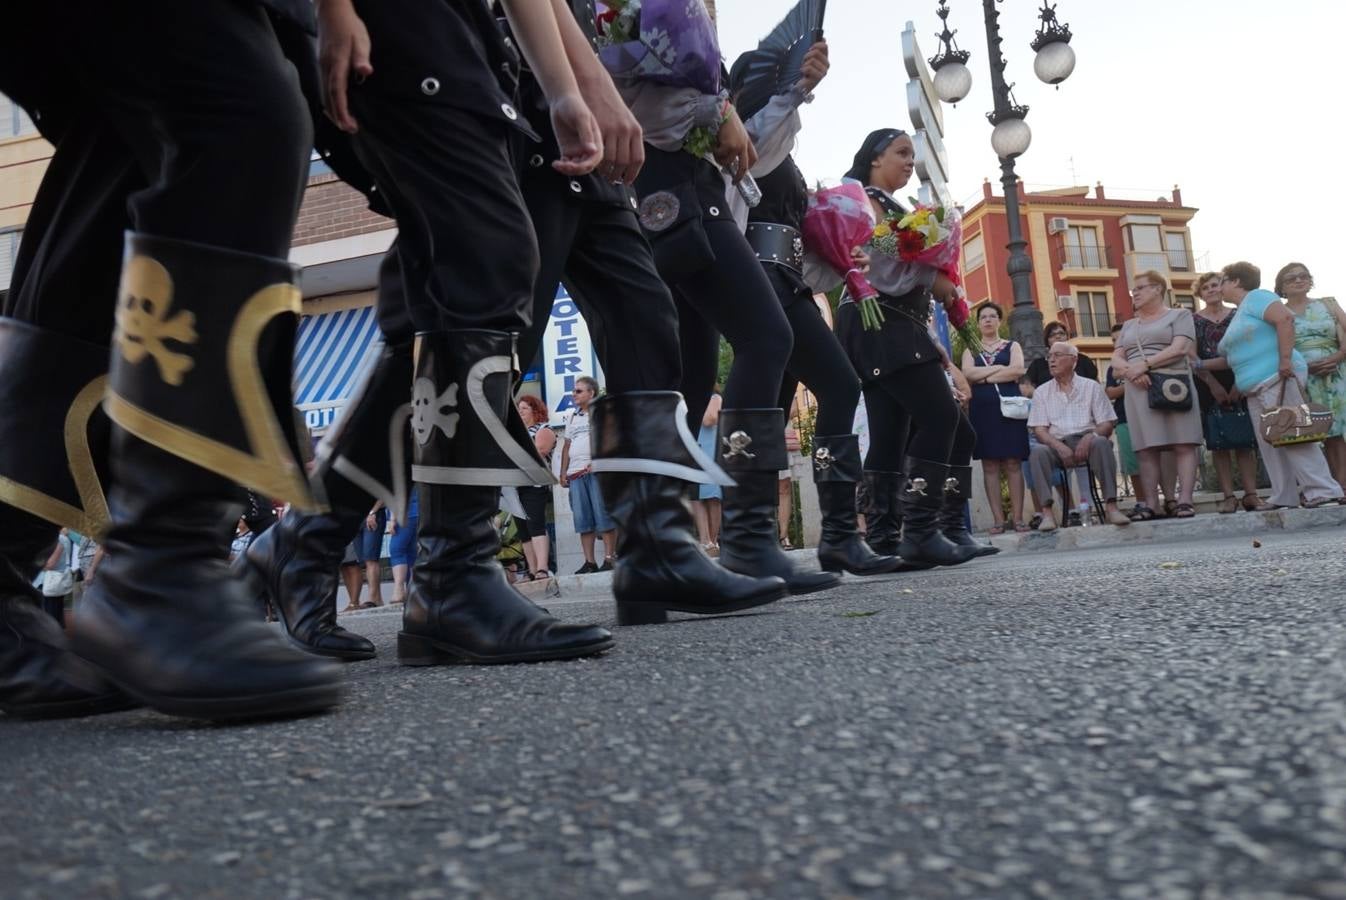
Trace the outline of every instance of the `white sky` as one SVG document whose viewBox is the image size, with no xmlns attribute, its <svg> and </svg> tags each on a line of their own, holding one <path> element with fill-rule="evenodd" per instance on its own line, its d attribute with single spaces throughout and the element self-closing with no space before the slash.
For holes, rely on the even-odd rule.
<svg viewBox="0 0 1346 900">
<path fill-rule="evenodd" d="M 1315 293 L 1346 299 L 1346 175 L 1340 162 L 1346 159 L 1346 77 L 1343 68 L 1346 3 L 1341 0 L 1124 0 L 1056 0 L 1058 19 L 1071 26 L 1078 65 L 1059 91 L 1036 80 L 1031 49 L 1040 1 L 1008 0 L 999 7 L 1003 49 L 1017 102 L 1031 106 L 1032 146 L 1017 162 L 1017 173 L 1030 190 L 1102 182 L 1109 197 L 1152 200 L 1180 186 L 1185 204 L 1199 209 L 1190 226 L 1198 267 L 1248 259 L 1260 267 L 1268 289 L 1276 270 L 1289 261 L 1304 262 L 1316 276 Z M 826 27 L 832 66 L 812 105 L 807 107 L 795 157 L 809 182 L 840 177 L 867 132 L 886 125 L 909 129 L 900 36 L 908 20 L 914 21 L 919 47 L 927 60 L 938 48 L 937 0 L 829 0 Z M 972 54 L 973 89 L 956 108 L 944 107 L 945 142 L 949 155 L 951 196 L 971 206 L 987 177 L 1000 194 L 999 171 L 984 114 L 993 107 L 982 3 L 977 0 L 948 0 L 958 45 Z M 796 0 L 717 0 L 721 47 L 729 63 L 767 34 Z"/>
</svg>

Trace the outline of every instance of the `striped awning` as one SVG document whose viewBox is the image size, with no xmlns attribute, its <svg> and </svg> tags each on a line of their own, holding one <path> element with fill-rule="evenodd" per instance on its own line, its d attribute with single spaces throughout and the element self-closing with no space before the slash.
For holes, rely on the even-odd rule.
<svg viewBox="0 0 1346 900">
<path fill-rule="evenodd" d="M 294 403 L 305 415 L 310 430 L 320 432 L 330 425 L 350 395 L 362 370 L 371 347 L 381 337 L 373 305 L 307 316 L 301 321 L 296 341 Z"/>
</svg>

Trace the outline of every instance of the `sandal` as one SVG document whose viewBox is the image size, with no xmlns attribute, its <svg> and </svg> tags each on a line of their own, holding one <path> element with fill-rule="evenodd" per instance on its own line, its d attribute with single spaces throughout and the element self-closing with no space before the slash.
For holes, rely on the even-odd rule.
<svg viewBox="0 0 1346 900">
<path fill-rule="evenodd" d="M 1190 503 L 1178 503 L 1175 507 L 1174 517 L 1184 519 L 1193 518 L 1196 514 L 1194 505 Z"/>
<path fill-rule="evenodd" d="M 1226 496 L 1219 504 L 1216 511 L 1221 514 L 1231 514 L 1236 512 L 1239 507 L 1239 501 L 1232 494 Z"/>
<path fill-rule="evenodd" d="M 1014 522 L 1013 527 L 1015 532 L 1020 534 L 1024 533 L 1028 533 L 1032 530 L 1028 524 L 1023 522 Z"/>
<path fill-rule="evenodd" d="M 1171 518 L 1175 516 L 1179 505 L 1173 500 L 1165 500 L 1162 507 L 1164 518 Z"/>
<path fill-rule="evenodd" d="M 1137 503 L 1127 516 L 1134 522 L 1138 522 L 1149 521 L 1155 519 L 1157 514 L 1145 504 Z"/>
<path fill-rule="evenodd" d="M 1317 509 L 1329 505 L 1338 503 L 1338 499 L 1330 497 L 1322 497 L 1310 501 L 1306 501 L 1302 504 L 1304 509 Z"/>
<path fill-rule="evenodd" d="M 1245 492 L 1241 502 L 1244 510 L 1253 512 L 1262 511 L 1267 511 L 1275 508 L 1273 505 L 1265 502 L 1257 494 Z"/>
<path fill-rule="evenodd" d="M 1005 534 L 1006 528 L 1003 523 L 992 526 L 988 531 L 988 534 L 992 536 L 1001 535 Z"/>
</svg>

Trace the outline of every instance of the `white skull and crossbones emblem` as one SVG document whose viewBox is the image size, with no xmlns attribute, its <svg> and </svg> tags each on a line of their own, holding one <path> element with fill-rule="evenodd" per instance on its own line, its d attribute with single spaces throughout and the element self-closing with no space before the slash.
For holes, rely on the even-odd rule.
<svg viewBox="0 0 1346 900">
<path fill-rule="evenodd" d="M 170 349 L 164 342 L 170 340 L 183 344 L 195 344 L 199 338 L 194 326 L 195 317 L 192 311 L 179 311 L 169 317 L 173 296 L 172 278 L 161 264 L 146 256 L 133 256 L 126 266 L 121 287 L 121 298 L 117 308 L 115 340 L 126 360 L 133 364 L 140 363 L 148 356 L 153 358 L 163 381 L 170 385 L 181 386 L 185 375 L 195 364 L 190 355 Z"/>
<path fill-rule="evenodd" d="M 947 494 L 951 493 L 956 494 L 960 493 L 960 486 L 957 477 L 948 477 L 944 484 L 944 492 Z"/>
<path fill-rule="evenodd" d="M 457 408 L 458 383 L 452 383 L 440 394 L 430 378 L 421 377 L 416 379 L 413 386 L 412 413 L 412 427 L 418 443 L 423 446 L 429 442 L 436 427 L 450 440 L 454 437 L 460 416 L 458 412 L 447 412 L 449 408 Z"/>
<path fill-rule="evenodd" d="M 918 495 L 928 497 L 927 491 L 928 483 L 926 479 L 922 477 L 916 477 L 909 480 L 906 490 L 908 494 Z"/>
<path fill-rule="evenodd" d="M 826 471 L 830 469 L 834 460 L 829 448 L 820 446 L 815 449 L 813 456 L 815 469 L 821 471 Z"/>
<path fill-rule="evenodd" d="M 741 430 L 732 433 L 729 437 L 721 439 L 726 451 L 722 456 L 726 461 L 734 458 L 755 459 L 756 454 L 747 450 L 753 439 L 745 432 Z"/>
</svg>

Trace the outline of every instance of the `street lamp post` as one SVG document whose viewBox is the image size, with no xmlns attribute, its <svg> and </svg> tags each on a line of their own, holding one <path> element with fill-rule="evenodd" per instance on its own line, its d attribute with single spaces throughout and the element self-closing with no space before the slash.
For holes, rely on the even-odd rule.
<svg viewBox="0 0 1346 900">
<path fill-rule="evenodd" d="M 993 126 L 992 145 L 999 159 L 1009 235 L 1007 271 L 1012 281 L 1013 307 L 1009 318 L 1011 337 L 1021 345 L 1028 363 L 1045 355 L 1042 333 L 1043 317 L 1034 302 L 1032 286 L 1032 263 L 1027 253 L 1020 218 L 1015 159 L 1028 149 L 1032 134 L 1025 120 L 1029 107 L 1015 103 L 1011 85 L 1004 80 L 1006 62 L 1002 52 L 997 4 L 1003 0 L 982 0 L 995 109 L 986 116 Z M 1046 83 L 1057 85 L 1072 73 L 1076 57 L 1069 46 L 1070 29 L 1056 20 L 1055 6 L 1043 0 L 1039 29 L 1031 46 L 1037 55 L 1034 67 L 1036 75 Z M 972 77 L 966 66 L 971 54 L 958 48 L 947 23 L 947 0 L 941 0 L 937 13 L 942 20 L 941 51 L 929 61 L 936 74 L 933 80 L 937 92 L 945 102 L 957 103 L 970 92 Z"/>
</svg>

